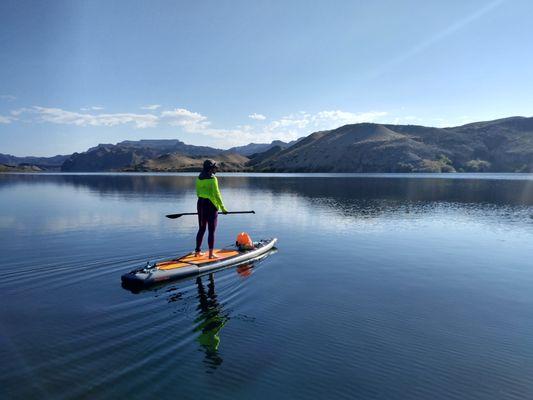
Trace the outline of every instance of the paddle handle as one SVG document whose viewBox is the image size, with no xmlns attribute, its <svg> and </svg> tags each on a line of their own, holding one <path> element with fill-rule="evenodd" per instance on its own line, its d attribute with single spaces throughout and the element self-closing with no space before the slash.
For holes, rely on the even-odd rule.
<svg viewBox="0 0 533 400">
<path fill-rule="evenodd" d="M 198 215 L 198 213 L 181 213 L 179 214 L 172 214 L 166 215 L 167 218 L 174 219 L 178 218 L 185 215 Z M 224 214 L 255 214 L 255 211 L 251 210 L 252 211 L 231 211 Z"/>
</svg>

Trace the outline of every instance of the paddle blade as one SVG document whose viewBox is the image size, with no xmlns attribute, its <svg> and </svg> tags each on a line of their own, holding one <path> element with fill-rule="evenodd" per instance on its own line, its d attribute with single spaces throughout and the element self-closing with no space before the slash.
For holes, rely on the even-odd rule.
<svg viewBox="0 0 533 400">
<path fill-rule="evenodd" d="M 169 214 L 171 215 L 166 215 L 167 218 L 172 219 L 176 219 L 182 216 L 184 214 Z"/>
</svg>

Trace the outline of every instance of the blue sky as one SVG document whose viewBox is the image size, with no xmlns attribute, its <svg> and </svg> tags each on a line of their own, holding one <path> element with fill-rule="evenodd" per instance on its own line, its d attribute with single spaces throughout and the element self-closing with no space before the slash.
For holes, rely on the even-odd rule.
<svg viewBox="0 0 533 400">
<path fill-rule="evenodd" d="M 178 138 L 188 143 L 225 148 L 250 142 L 268 142 L 274 139 L 291 140 L 312 132 L 360 121 L 448 126 L 515 115 L 533 116 L 533 2 L 526 0 L 464 1 L 288 1 L 47 1 L 1 0 L 0 13 L 0 153 L 47 156 L 82 151 L 99 143 L 113 143 L 128 139 Z"/>
</svg>

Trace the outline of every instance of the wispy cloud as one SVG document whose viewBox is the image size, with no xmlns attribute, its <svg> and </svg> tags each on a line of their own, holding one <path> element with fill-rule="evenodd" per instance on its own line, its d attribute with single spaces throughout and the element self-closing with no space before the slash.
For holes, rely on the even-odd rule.
<svg viewBox="0 0 533 400">
<path fill-rule="evenodd" d="M 279 140 L 290 141 L 318 130 L 324 130 L 336 128 L 343 125 L 364 122 L 372 122 L 386 115 L 386 112 L 376 111 L 359 113 L 355 113 L 338 110 L 325 110 L 316 113 L 300 112 L 284 116 L 265 125 L 257 127 L 248 125 L 242 125 L 232 129 L 222 129 L 208 128 L 201 131 L 202 134 L 221 141 L 227 145 L 236 145 L 245 144 L 251 142 L 270 142 L 274 140 Z"/>
<path fill-rule="evenodd" d="M 316 127 L 324 127 L 325 129 L 329 129 L 343 125 L 367 122 L 372 122 L 381 117 L 382 117 L 388 114 L 382 111 L 374 111 L 358 113 L 355 113 L 338 110 L 332 110 L 328 111 L 321 111 L 314 115 L 311 119 L 313 123 Z"/>
<path fill-rule="evenodd" d="M 499 6 L 507 0 L 494 0 L 478 8 L 475 12 L 474 12 L 456 21 L 448 26 L 444 29 L 426 38 L 405 51 L 397 57 L 393 58 L 387 63 L 373 71 L 370 77 L 372 78 L 376 78 L 380 76 L 388 70 L 414 56 L 458 31 L 464 28 L 475 21 L 479 19 Z"/>
<path fill-rule="evenodd" d="M 247 116 L 251 119 L 261 121 L 266 119 L 266 116 L 262 114 L 256 113 L 254 113 Z"/>
<path fill-rule="evenodd" d="M 392 121 L 393 124 L 406 124 L 411 125 L 424 123 L 422 119 L 418 117 L 410 115 L 406 115 L 408 116 L 403 116 L 394 118 Z"/>
<path fill-rule="evenodd" d="M 12 95 L 6 94 L 2 94 L 4 95 L 0 95 L 0 99 L 3 100 L 8 101 L 12 101 L 16 100 L 16 97 Z"/>
<path fill-rule="evenodd" d="M 356 113 L 338 110 L 325 110 L 312 114 L 304 111 L 297 113 L 288 115 L 272 122 L 266 127 L 270 130 L 275 130 L 287 128 L 296 129 L 300 130 L 305 129 L 322 130 L 335 128 L 344 125 L 365 122 L 370 122 L 374 121 L 380 117 L 387 115 L 387 112 L 376 111 Z"/>
<path fill-rule="evenodd" d="M 118 113 L 112 114 L 105 113 L 95 114 L 81 113 L 68 111 L 58 108 L 50 108 L 35 106 L 32 109 L 38 116 L 42 122 L 46 122 L 60 124 L 69 124 L 79 126 L 113 126 L 131 123 L 137 128 L 145 128 L 157 126 L 158 117 L 154 115 L 150 114 Z"/>
<path fill-rule="evenodd" d="M 93 106 L 89 107 L 83 107 L 79 109 L 82 111 L 99 111 L 104 109 L 104 107 L 98 106 Z"/>
<path fill-rule="evenodd" d="M 12 117 L 4 116 L 0 115 L 0 124 L 9 124 L 11 123 L 13 119 Z"/>
<path fill-rule="evenodd" d="M 24 107 L 22 108 L 18 108 L 20 109 L 13 110 L 10 112 L 12 116 L 16 117 L 26 112 L 32 112 L 32 110 L 33 109 Z"/>
<path fill-rule="evenodd" d="M 336 128 L 343 125 L 362 122 L 372 122 L 388 114 L 381 111 L 373 111 L 356 113 L 340 110 L 325 110 L 314 113 L 302 111 L 286 115 L 267 123 L 265 119 L 257 118 L 259 114 L 255 114 L 257 123 L 252 125 L 244 124 L 229 128 L 221 128 L 213 127 L 208 117 L 200 113 L 183 108 L 177 108 L 156 113 L 137 114 L 133 113 L 95 113 L 70 111 L 59 108 L 35 106 L 28 108 L 22 108 L 11 111 L 11 116 L 5 117 L 0 117 L 0 123 L 8 124 L 16 119 L 26 117 L 27 122 L 47 123 L 71 125 L 83 127 L 88 126 L 98 126 L 111 127 L 119 125 L 131 124 L 137 128 L 152 128 L 160 125 L 172 126 L 178 128 L 178 132 L 201 135 L 213 139 L 213 144 L 222 147 L 245 144 L 251 142 L 269 142 L 276 139 L 290 141 L 315 131 Z"/>
<path fill-rule="evenodd" d="M 158 104 L 153 104 L 151 105 L 147 105 L 140 107 L 141 109 L 146 110 L 156 110 L 162 106 Z"/>
</svg>

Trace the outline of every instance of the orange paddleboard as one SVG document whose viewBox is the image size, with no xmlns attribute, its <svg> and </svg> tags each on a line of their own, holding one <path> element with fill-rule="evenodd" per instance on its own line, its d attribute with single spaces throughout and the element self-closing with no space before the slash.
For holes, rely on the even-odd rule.
<svg viewBox="0 0 533 400">
<path fill-rule="evenodd" d="M 253 249 L 238 250 L 234 247 L 229 247 L 225 249 L 217 249 L 213 251 L 217 258 L 213 259 L 209 259 L 208 254 L 197 257 L 192 252 L 181 257 L 163 261 L 150 265 L 148 262 L 147 265 L 133 270 L 121 276 L 123 284 L 129 287 L 142 288 L 165 281 L 174 280 L 187 277 L 199 275 L 235 265 L 239 265 L 248 261 L 257 260 L 267 255 L 277 241 L 276 237 L 255 242 Z"/>
<path fill-rule="evenodd" d="M 212 252 L 218 257 L 215 259 L 209 259 L 207 252 L 200 256 L 196 257 L 194 253 L 183 256 L 175 260 L 161 262 L 156 264 L 156 268 L 162 270 L 169 270 L 183 267 L 192 265 L 200 265 L 220 260 L 237 255 L 239 251 L 220 249 L 216 249 Z"/>
</svg>

